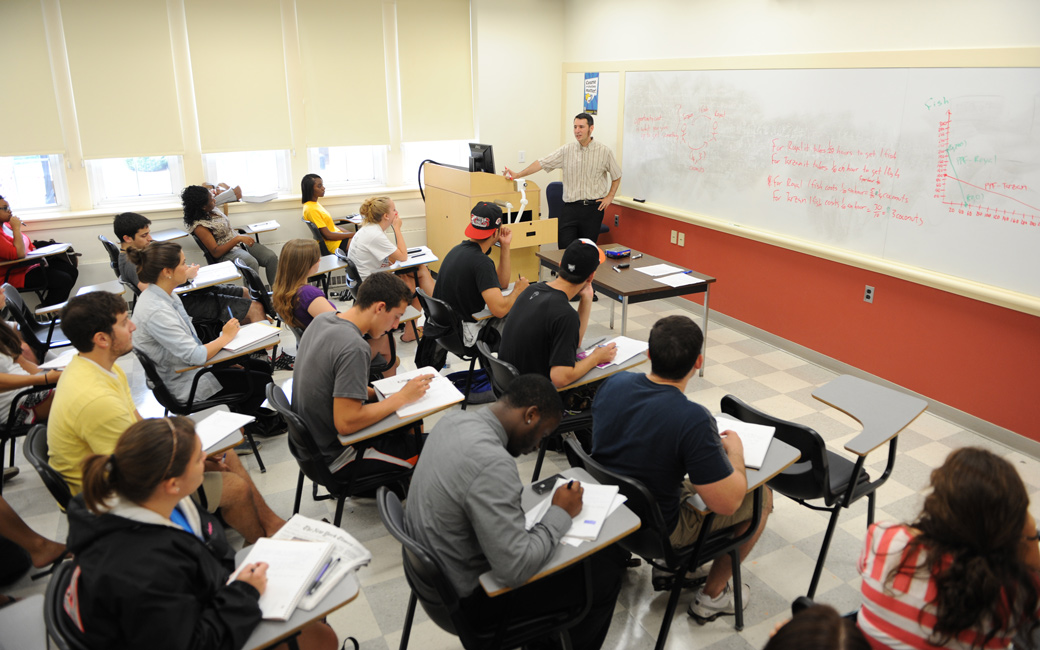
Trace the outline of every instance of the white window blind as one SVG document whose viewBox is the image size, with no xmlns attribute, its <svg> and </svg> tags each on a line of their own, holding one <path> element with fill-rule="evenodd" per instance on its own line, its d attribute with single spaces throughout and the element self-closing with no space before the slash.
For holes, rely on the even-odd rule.
<svg viewBox="0 0 1040 650">
<path fill-rule="evenodd" d="M 291 149 L 291 144 L 280 1 L 276 0 L 185 0 L 185 6 L 193 80 L 202 152 L 207 153 L 284 149 Z"/>
<path fill-rule="evenodd" d="M 104 158 L 182 154 L 184 149 L 174 73 L 166 0 L 62 0 L 60 7 L 84 158 Z"/>
<path fill-rule="evenodd" d="M 397 34 L 400 80 L 400 94 L 403 140 L 407 142 L 468 139 L 473 137 L 473 116 L 470 29 L 470 12 L 468 0 L 396 0 Z"/>
<path fill-rule="evenodd" d="M 309 147 L 372 145 L 389 144 L 389 134 L 382 4 L 371 0 L 297 0 L 296 6 L 306 102 L 306 141 Z"/>
<path fill-rule="evenodd" d="M 0 103 L 0 157 L 40 154 L 64 153 L 65 148 L 57 108 L 40 0 L 3 0 L 0 4 L 0 25 L 3 25 L 3 46 L 5 53 L 0 59 L 0 85 L 7 97 Z"/>
</svg>

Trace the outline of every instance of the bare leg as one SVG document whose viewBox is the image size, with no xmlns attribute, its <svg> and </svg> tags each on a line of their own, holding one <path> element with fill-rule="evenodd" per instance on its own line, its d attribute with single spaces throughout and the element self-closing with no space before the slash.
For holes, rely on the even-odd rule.
<svg viewBox="0 0 1040 650">
<path fill-rule="evenodd" d="M 33 409 L 37 422 L 43 422 L 48 418 L 54 395 L 53 391 L 47 398 L 35 406 Z"/>
<path fill-rule="evenodd" d="M 249 309 L 243 320 L 243 324 L 246 324 L 255 322 L 266 321 L 267 318 L 262 306 L 259 302 L 252 301 Z"/>
<path fill-rule="evenodd" d="M 384 359 L 389 359 L 391 355 L 390 343 L 388 337 L 392 336 L 392 333 L 387 333 L 378 338 L 369 340 L 369 344 L 371 348 L 371 359 L 374 360 L 377 354 L 381 354 Z M 388 370 L 383 373 L 383 377 L 393 377 L 396 373 L 396 369 L 400 363 L 400 359 L 396 357 L 393 361 L 393 366 Z"/>
<path fill-rule="evenodd" d="M 33 531 L 9 505 L 4 499 L 0 496 L 0 534 L 9 539 L 29 553 L 33 564 L 37 568 L 42 568 L 52 563 L 65 553 L 65 545 L 50 540 Z"/>
<path fill-rule="evenodd" d="M 732 576 L 732 563 L 729 555 L 725 555 L 716 559 L 713 563 L 704 587 L 704 594 L 711 598 L 716 598 L 721 593 Z M 763 495 L 762 514 L 759 527 L 751 538 L 741 546 L 739 551 L 741 563 L 747 557 L 764 530 L 769 514 L 772 510 L 772 490 L 766 487 Z M 737 528 L 736 534 L 743 534 L 747 529 L 750 521 Z"/>
<path fill-rule="evenodd" d="M 274 534 L 285 524 L 285 520 L 281 518 L 272 511 L 256 487 L 248 473 L 242 465 L 237 454 L 233 450 L 228 452 L 225 462 L 229 471 L 243 480 L 254 510 L 263 529 L 263 534 L 269 536 Z"/>
<path fill-rule="evenodd" d="M 229 526 L 239 532 L 244 537 L 246 545 L 255 543 L 260 537 L 264 536 L 264 531 L 250 493 L 249 487 L 244 479 L 231 471 L 222 472 L 223 483 L 221 493 L 221 499 L 219 504 L 222 516 Z"/>
<path fill-rule="evenodd" d="M 433 278 L 431 273 L 425 264 L 418 266 L 417 271 L 419 285 L 427 295 L 432 295 L 435 287 L 435 281 Z"/>
</svg>

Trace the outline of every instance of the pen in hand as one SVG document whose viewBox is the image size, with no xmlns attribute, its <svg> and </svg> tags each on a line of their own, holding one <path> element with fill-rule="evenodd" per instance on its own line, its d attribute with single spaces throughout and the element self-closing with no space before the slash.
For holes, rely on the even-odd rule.
<svg viewBox="0 0 1040 650">
<path fill-rule="evenodd" d="M 230 319 L 234 319 L 233 314 L 231 309 L 230 306 L 228 306 L 226 307 L 229 318 Z"/>
</svg>

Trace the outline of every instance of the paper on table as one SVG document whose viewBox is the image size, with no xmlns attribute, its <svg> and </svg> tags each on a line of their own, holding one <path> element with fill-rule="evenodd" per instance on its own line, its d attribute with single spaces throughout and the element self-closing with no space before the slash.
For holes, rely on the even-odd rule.
<svg viewBox="0 0 1040 650">
<path fill-rule="evenodd" d="M 71 359 L 79 352 L 74 348 L 72 348 L 63 352 L 50 361 L 38 365 L 38 367 L 43 370 L 64 369 L 71 361 Z"/>
<path fill-rule="evenodd" d="M 605 519 L 609 518 L 611 514 L 627 501 L 627 497 L 619 493 L 614 498 L 607 512 Z M 561 539 L 561 543 L 565 543 L 576 547 L 589 540 L 573 537 L 569 535 L 564 535 Z"/>
<path fill-rule="evenodd" d="M 742 422 L 719 414 L 715 419 L 719 432 L 726 430 L 733 430 L 739 435 L 744 451 L 745 466 L 752 469 L 759 469 L 763 464 L 775 431 L 775 427 Z"/>
<path fill-rule="evenodd" d="M 383 398 L 387 397 L 401 390 L 408 381 L 415 377 L 430 374 L 435 375 L 425 395 L 416 401 L 397 409 L 396 413 L 400 418 L 405 418 L 451 404 L 461 402 L 464 398 L 463 394 L 445 377 L 440 375 L 431 367 L 424 367 L 411 371 L 397 374 L 396 376 L 375 381 L 372 385 Z"/>
<path fill-rule="evenodd" d="M 613 365 L 619 365 L 627 361 L 633 357 L 648 350 L 648 343 L 630 338 L 625 336 L 618 336 L 603 344 L 615 343 L 617 347 L 617 352 L 614 361 L 598 365 L 599 368 L 603 368 Z"/>
<path fill-rule="evenodd" d="M 398 269 L 404 267 L 409 267 L 436 262 L 440 259 L 434 254 L 430 248 L 423 246 L 421 252 L 410 254 L 407 260 L 396 262 L 389 267 L 390 270 Z"/>
<path fill-rule="evenodd" d="M 40 247 L 26 253 L 26 257 L 40 257 L 67 251 L 72 245 L 68 243 L 56 243 L 41 247 Z"/>
<path fill-rule="evenodd" d="M 683 271 L 682 268 L 672 266 L 668 264 L 657 264 L 633 269 L 639 272 L 655 277 Z"/>
<path fill-rule="evenodd" d="M 203 450 L 207 453 L 209 449 L 225 437 L 255 420 L 254 416 L 235 413 L 228 411 L 217 411 L 195 424 L 195 429 L 201 440 Z"/>
<path fill-rule="evenodd" d="M 265 322 L 256 322 L 242 326 L 234 338 L 223 348 L 233 352 L 244 348 L 257 342 L 280 334 L 281 330 Z"/>
<path fill-rule="evenodd" d="M 277 191 L 260 195 L 252 194 L 254 195 L 243 195 L 241 200 L 244 202 L 255 203 L 259 203 L 268 202 L 277 197 Z"/>
<path fill-rule="evenodd" d="M 610 485 L 603 485 L 585 482 L 581 485 L 584 489 L 582 499 L 583 505 L 582 509 L 572 520 L 571 528 L 565 533 L 565 537 L 579 539 L 584 541 L 595 540 L 607 517 L 612 510 L 613 502 L 618 495 L 618 486 Z M 552 495 L 561 487 L 568 483 L 569 479 L 560 478 L 549 492 L 549 496 L 525 514 L 525 526 L 528 530 L 539 521 L 551 505 Z"/>
<path fill-rule="evenodd" d="M 686 273 L 678 273 L 676 274 L 654 278 L 655 281 L 661 283 L 674 287 L 696 284 L 706 282 L 702 279 L 698 278 Z"/>
<path fill-rule="evenodd" d="M 267 572 L 267 586 L 259 601 L 263 619 L 271 620 L 287 620 L 292 614 L 303 595 L 330 558 L 333 550 L 332 543 L 260 538 L 252 548 L 244 561 L 228 579 L 228 584 L 236 579 L 243 566 L 258 562 L 266 562 L 269 566 Z"/>
<path fill-rule="evenodd" d="M 333 544 L 332 560 L 340 559 L 335 567 L 330 569 L 317 590 L 312 595 L 304 595 L 299 604 L 300 609 L 311 611 L 337 583 L 351 571 L 368 564 L 372 558 L 372 553 L 347 532 L 328 523 L 296 514 L 273 535 L 272 539 L 316 541 L 324 541 Z"/>
<path fill-rule="evenodd" d="M 189 284 L 175 289 L 177 293 L 189 290 L 196 286 L 201 286 L 213 283 L 222 282 L 236 279 L 242 277 L 232 262 L 228 261 L 199 267 L 196 277 Z"/>
<path fill-rule="evenodd" d="M 280 225 L 278 221 L 274 220 L 268 220 L 270 221 L 261 222 L 248 225 L 249 230 L 253 232 L 273 230 L 279 228 Z"/>
</svg>

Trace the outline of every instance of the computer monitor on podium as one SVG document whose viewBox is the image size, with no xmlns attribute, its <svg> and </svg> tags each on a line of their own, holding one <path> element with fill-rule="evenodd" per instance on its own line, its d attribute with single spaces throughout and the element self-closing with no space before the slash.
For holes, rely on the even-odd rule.
<svg viewBox="0 0 1040 650">
<path fill-rule="evenodd" d="M 495 170 L 492 146 L 484 144 L 470 143 L 469 171 L 474 172 L 481 171 L 494 174 Z"/>
</svg>

